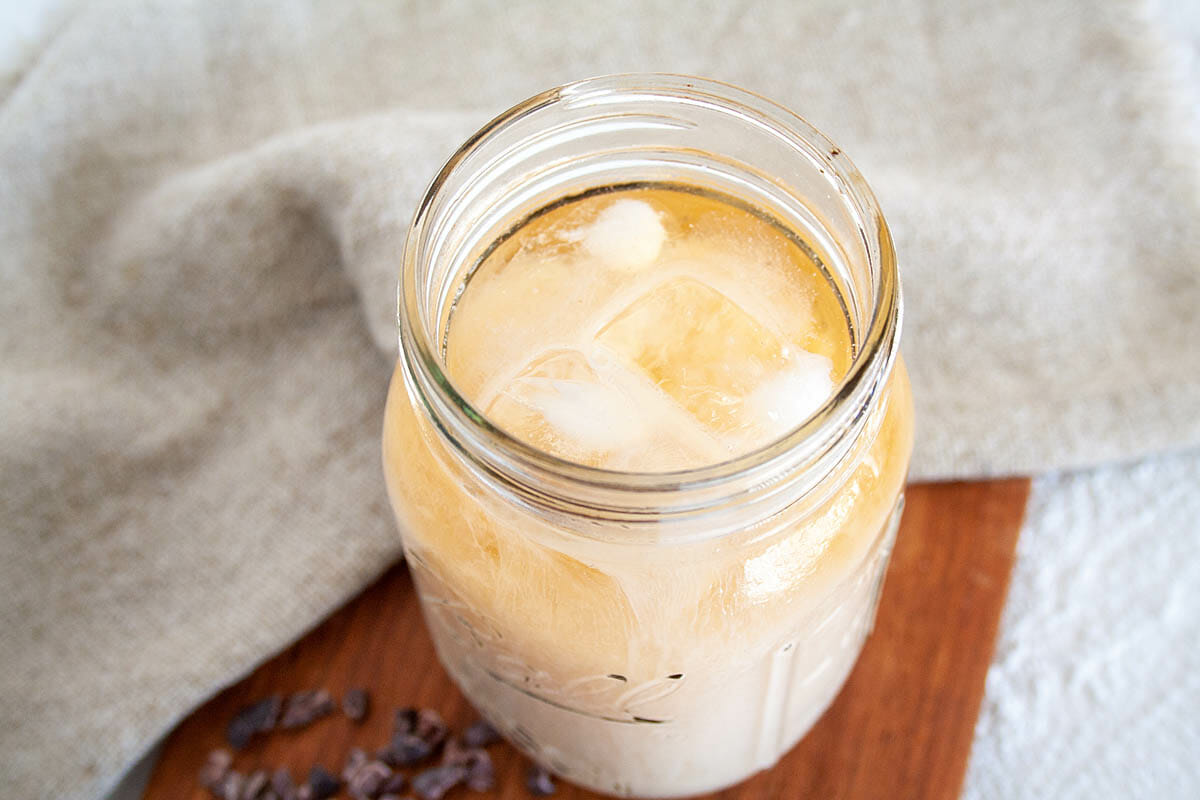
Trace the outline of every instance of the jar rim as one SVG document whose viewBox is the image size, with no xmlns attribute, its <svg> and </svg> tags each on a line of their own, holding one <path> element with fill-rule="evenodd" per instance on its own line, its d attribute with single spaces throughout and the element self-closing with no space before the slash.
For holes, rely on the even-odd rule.
<svg viewBox="0 0 1200 800">
<path fill-rule="evenodd" d="M 668 73 L 627 73 L 584 79 L 544 91 L 510 108 L 482 127 L 455 151 L 429 185 L 415 213 L 404 248 L 398 296 L 400 350 L 410 391 L 414 388 L 439 429 L 486 474 L 517 490 L 525 501 L 537 503 L 562 498 L 546 484 L 563 482 L 590 493 L 584 507 L 635 511 L 650 498 L 695 496 L 671 506 L 687 510 L 703 509 L 730 498 L 725 493 L 709 491 L 744 478 L 759 486 L 781 471 L 818 458 L 840 431 L 865 415 L 866 405 L 890 373 L 899 338 L 902 306 L 898 272 L 890 233 L 875 197 L 856 167 L 831 140 L 794 112 L 755 93 L 721 81 Z M 566 460 L 532 446 L 496 426 L 455 387 L 438 355 L 439 348 L 422 323 L 415 266 L 422 257 L 421 236 L 449 182 L 467 159 L 512 124 L 557 103 L 603 102 L 606 98 L 647 96 L 669 101 L 683 98 L 714 104 L 718 109 L 746 116 L 811 157 L 820 157 L 843 199 L 850 205 L 876 281 L 870 318 L 849 367 L 825 403 L 796 428 L 766 444 L 723 461 L 670 472 L 642 472 L 607 469 Z M 608 497 L 598 502 L 595 492 L 641 497 L 642 501 Z"/>
</svg>

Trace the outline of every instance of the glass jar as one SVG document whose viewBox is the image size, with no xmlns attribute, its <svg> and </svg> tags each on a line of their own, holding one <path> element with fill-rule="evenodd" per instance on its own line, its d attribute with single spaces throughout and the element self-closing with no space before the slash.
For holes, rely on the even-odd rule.
<svg viewBox="0 0 1200 800">
<path fill-rule="evenodd" d="M 428 625 L 443 665 L 474 706 L 520 749 L 567 780 L 617 796 L 672 797 L 716 790 L 775 763 L 814 723 L 842 686 L 871 628 L 897 524 L 912 441 L 912 397 L 898 349 L 901 306 L 893 247 L 882 215 L 861 176 L 835 145 L 790 111 L 750 93 L 711 81 L 667 75 L 625 75 L 582 81 L 540 94 L 497 118 L 468 141 L 445 165 L 421 203 L 405 246 L 399 307 L 401 353 L 389 394 L 383 437 L 385 478 Z M 851 366 L 822 408 L 785 437 L 725 462 L 668 474 L 618 472 L 562 461 L 504 433 L 460 395 L 443 367 L 453 303 L 469 269 L 513 222 L 557 200 L 595 187 L 668 180 L 719 192 L 771 215 L 801 235 L 841 295 L 852 342 Z"/>
</svg>

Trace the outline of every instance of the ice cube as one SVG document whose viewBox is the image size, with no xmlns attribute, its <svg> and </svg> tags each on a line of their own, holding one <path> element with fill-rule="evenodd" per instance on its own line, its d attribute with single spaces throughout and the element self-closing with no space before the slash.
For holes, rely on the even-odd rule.
<svg viewBox="0 0 1200 800">
<path fill-rule="evenodd" d="M 623 389 L 603 381 L 582 353 L 571 350 L 553 350 L 541 355 L 525 367 L 485 408 L 485 413 L 495 424 L 528 444 L 565 459 L 596 466 L 606 463 L 611 452 L 632 447 L 646 436 L 645 424 L 636 404 Z"/>
<path fill-rule="evenodd" d="M 768 378 L 746 398 L 744 404 L 748 417 L 756 421 L 757 427 L 775 437 L 781 436 L 797 427 L 822 406 L 833 392 L 832 363 L 828 357 L 796 348 L 782 348 L 788 363 L 780 372 Z"/>
<path fill-rule="evenodd" d="M 532 446 L 570 461 L 612 469 L 645 472 L 663 472 L 712 463 L 725 455 L 725 449 L 696 420 L 622 362 L 603 351 L 585 353 L 558 348 L 543 354 L 527 365 L 485 408 L 485 414 L 497 425 Z"/>
<path fill-rule="evenodd" d="M 567 238 L 580 242 L 587 253 L 609 266 L 628 269 L 639 269 L 653 263 L 660 253 L 666 238 L 666 233 L 658 214 L 652 206 L 642 200 L 620 199 L 607 207 L 589 224 L 568 233 Z"/>
<path fill-rule="evenodd" d="M 685 277 L 668 281 L 647 292 L 614 317 L 597 335 L 597 341 L 642 371 L 650 381 L 714 433 L 735 435 L 740 440 L 749 434 L 759 445 L 798 424 L 822 403 L 831 390 L 831 361 L 783 342 L 725 295 L 697 280 Z"/>
</svg>

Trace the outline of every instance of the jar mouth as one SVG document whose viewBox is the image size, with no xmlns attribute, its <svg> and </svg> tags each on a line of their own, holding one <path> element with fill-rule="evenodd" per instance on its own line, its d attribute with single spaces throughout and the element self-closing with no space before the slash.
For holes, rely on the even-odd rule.
<svg viewBox="0 0 1200 800">
<path fill-rule="evenodd" d="M 730 499 L 724 488 L 734 481 L 746 482 L 760 492 L 781 475 L 831 460 L 831 451 L 862 423 L 868 404 L 888 378 L 898 347 L 902 304 L 895 256 L 890 234 L 875 197 L 858 170 L 833 142 L 789 109 L 751 92 L 720 81 L 665 73 L 631 73 L 585 79 L 542 92 L 502 113 L 475 133 L 447 160 L 422 198 L 405 242 L 398 301 L 400 347 L 408 388 L 431 415 L 442 435 L 483 474 L 517 491 L 524 501 L 539 504 L 565 499 L 557 487 L 570 486 L 570 505 L 631 512 L 653 505 L 684 510 L 707 508 Z M 421 261 L 438 257 L 436 216 L 462 209 L 448 194 L 473 191 L 473 182 L 462 180 L 464 172 L 487 167 L 506 154 L 485 152 L 507 129 L 556 105 L 593 106 L 648 99 L 693 104 L 736 116 L 810 163 L 819 164 L 825 180 L 850 214 L 872 278 L 873 296 L 868 298 L 869 321 L 859 329 L 850 366 L 823 405 L 796 428 L 769 443 L 723 461 L 670 472 L 617 471 L 566 460 L 532 446 L 496 426 L 460 392 L 444 369 L 439 338 L 428 324 L 429 309 L 418 277 Z"/>
</svg>

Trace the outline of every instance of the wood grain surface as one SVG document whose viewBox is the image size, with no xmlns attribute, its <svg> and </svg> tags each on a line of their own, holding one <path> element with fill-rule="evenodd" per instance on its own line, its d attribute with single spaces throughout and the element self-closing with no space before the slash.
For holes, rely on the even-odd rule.
<svg viewBox="0 0 1200 800">
<path fill-rule="evenodd" d="M 959 796 L 1014 557 L 1014 550 L 1029 488 L 1027 478 L 986 482 L 910 486 L 907 506 L 889 570 L 876 627 L 846 687 L 808 736 L 775 767 L 712 797 L 726 800 L 769 798 L 912 798 L 950 800 Z M 169 737 L 145 793 L 146 800 L 200 800 L 209 796 L 195 780 L 208 751 L 224 745 L 224 727 L 237 708 L 268 695 L 324 686 L 339 697 L 347 689 L 366 686 L 372 694 L 372 711 L 364 723 L 356 725 L 338 713 L 296 732 L 274 732 L 257 738 L 235 757 L 234 767 L 244 772 L 261 767 L 288 766 L 299 780 L 315 762 L 337 774 L 352 746 L 373 750 L 387 742 L 393 708 L 404 705 L 435 707 L 458 729 L 475 719 L 471 709 L 438 665 L 407 571 L 398 565 L 311 633 L 185 719 Z M 491 747 L 498 778 L 495 792 L 478 796 L 461 787 L 447 798 L 528 798 L 523 779 L 526 761 L 504 744 Z M 574 800 L 599 796 L 561 783 L 556 797 Z"/>
</svg>

